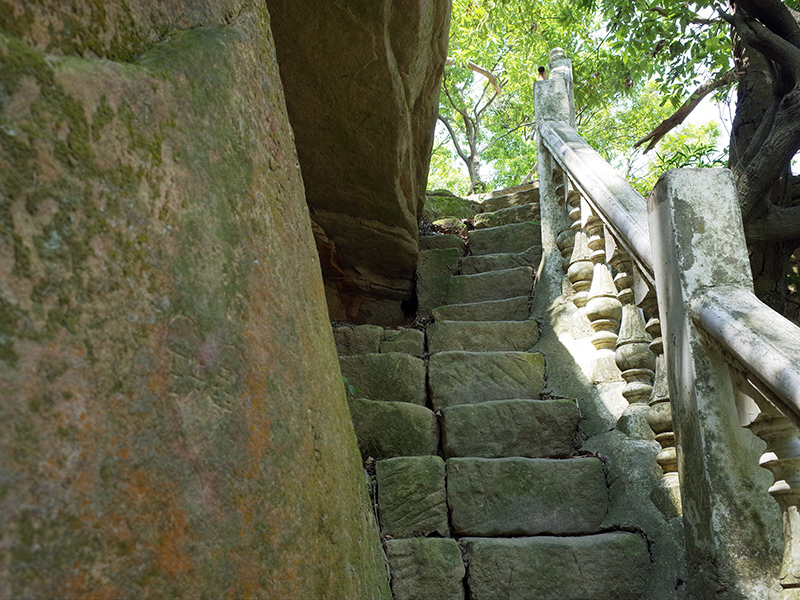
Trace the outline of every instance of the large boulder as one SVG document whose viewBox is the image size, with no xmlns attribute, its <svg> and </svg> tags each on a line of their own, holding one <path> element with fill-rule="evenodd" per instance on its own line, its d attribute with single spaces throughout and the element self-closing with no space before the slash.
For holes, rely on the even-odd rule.
<svg viewBox="0 0 800 600">
<path fill-rule="evenodd" d="M 401 303 L 414 297 L 418 222 L 421 215 L 448 37 L 451 0 L 268 0 L 281 72 L 327 290 L 329 308 L 332 319 L 395 325 L 404 319 Z M 406 304 L 406 312 L 413 312 L 412 303 Z"/>
<path fill-rule="evenodd" d="M 387 597 L 389 590 L 327 314 L 323 286 L 265 7 L 256 1 L 111 0 L 73 3 L 44 0 L 12 0 L 0 3 L 0 417 L 0 598 L 98 597 Z"/>
</svg>

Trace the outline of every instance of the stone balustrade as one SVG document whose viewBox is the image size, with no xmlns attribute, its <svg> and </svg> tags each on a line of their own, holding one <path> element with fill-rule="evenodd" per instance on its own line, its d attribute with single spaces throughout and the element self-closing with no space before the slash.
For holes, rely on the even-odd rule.
<svg viewBox="0 0 800 600">
<path fill-rule="evenodd" d="M 682 514 L 687 537 L 686 558 L 691 576 L 687 589 L 698 597 L 800 599 L 800 344 L 800 328 L 769 309 L 753 295 L 749 263 L 732 175 L 726 169 L 679 169 L 663 175 L 647 202 L 580 138 L 575 128 L 570 62 L 559 48 L 551 52 L 550 79 L 536 82 L 536 109 L 543 232 L 551 228 L 566 278 L 563 288 L 595 331 L 591 341 L 599 354 L 612 352 L 625 384 L 621 393 L 630 404 L 626 415 L 648 423 L 661 449 L 656 459 L 664 474 L 650 497 L 666 516 Z M 764 454 L 754 434 L 768 445 Z M 771 471 L 774 482 L 770 488 L 765 469 Z"/>
</svg>

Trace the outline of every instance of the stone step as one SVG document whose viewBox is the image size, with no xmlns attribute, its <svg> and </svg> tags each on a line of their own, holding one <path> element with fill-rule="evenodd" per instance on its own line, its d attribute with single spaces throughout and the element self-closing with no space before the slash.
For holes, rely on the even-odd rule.
<svg viewBox="0 0 800 600">
<path fill-rule="evenodd" d="M 448 289 L 448 304 L 462 304 L 495 300 L 501 300 L 530 294 L 533 283 L 534 271 L 529 265 L 516 268 L 470 275 L 461 275 L 450 278 Z"/>
<path fill-rule="evenodd" d="M 424 361 L 404 353 L 371 353 L 354 356 L 340 356 L 340 364 L 342 375 L 347 379 L 347 384 L 356 388 L 355 394 L 372 400 L 406 402 L 425 406 L 426 400 L 426 370 Z"/>
<path fill-rule="evenodd" d="M 539 202 L 539 190 L 538 183 L 532 183 L 494 191 L 485 195 L 481 196 L 481 207 L 483 211 L 488 212 L 498 211 L 505 208 Z"/>
<path fill-rule="evenodd" d="M 429 325 L 426 331 L 428 342 L 428 352 L 433 353 L 447 351 L 470 351 L 477 352 L 500 351 L 526 351 L 531 349 L 539 339 L 540 329 L 538 322 L 530 321 L 439 321 Z"/>
<path fill-rule="evenodd" d="M 347 324 L 332 327 L 338 354 L 342 356 L 350 356 L 371 353 L 385 353 L 398 352 L 410 354 L 419 357 L 424 353 L 425 347 L 424 332 L 414 329 L 392 330 L 375 325 L 363 325 L 355 326 Z"/>
<path fill-rule="evenodd" d="M 424 536 L 435 533 L 445 538 L 450 535 L 446 499 L 445 466 L 441 456 L 420 456 L 393 458 L 376 462 L 377 496 L 381 530 L 383 534 L 396 538 Z"/>
<path fill-rule="evenodd" d="M 469 558 L 468 584 L 472 600 L 524 600 L 532 598 L 539 600 L 636 600 L 643 596 L 651 563 L 646 541 L 638 534 L 626 532 L 612 532 L 580 537 L 523 537 L 508 539 L 462 538 L 461 542 Z"/>
<path fill-rule="evenodd" d="M 431 355 L 429 361 L 429 383 L 430 397 L 435 410 L 457 405 L 509 399 L 535 399 L 544 385 L 545 363 L 544 355 L 538 353 L 516 352 L 476 352 L 448 351 Z"/>
<path fill-rule="evenodd" d="M 447 303 L 449 280 L 458 270 L 461 256 L 460 251 L 454 248 L 445 248 L 433 250 L 420 251 L 417 269 L 417 279 L 416 286 L 418 305 L 418 313 L 423 316 L 428 316 L 431 310 Z"/>
<path fill-rule="evenodd" d="M 538 203 L 533 203 L 520 206 L 505 208 L 492 212 L 486 212 L 475 215 L 473 219 L 473 224 L 475 229 L 482 229 L 514 223 L 520 223 L 528 221 L 533 221 L 538 222 L 540 219 L 540 211 Z"/>
<path fill-rule="evenodd" d="M 454 535 L 464 536 L 498 537 L 545 534 L 564 535 L 597 533 L 608 508 L 608 491 L 602 465 L 598 458 L 586 457 L 568 459 L 516 458 L 451 458 L 446 461 L 448 502 Z"/>
<path fill-rule="evenodd" d="M 462 559 L 460 546 L 455 540 L 447 538 L 427 538 L 418 537 L 407 539 L 389 539 L 385 541 L 386 554 L 390 568 L 392 595 L 395 600 L 464 600 L 465 596 L 464 582 L 465 568 Z"/>
<path fill-rule="evenodd" d="M 371 457 L 377 460 L 401 456 L 419 456 L 436 454 L 439 447 L 439 424 L 435 414 L 426 407 L 406 402 L 376 401 L 363 398 L 357 398 L 348 403 L 359 448 L 363 459 Z"/>
<path fill-rule="evenodd" d="M 470 251 L 472 255 L 478 255 L 502 253 L 521 253 L 533 246 L 541 245 L 541 228 L 539 222 L 526 222 L 498 226 L 485 229 L 469 231 L 469 239 Z"/>
<path fill-rule="evenodd" d="M 450 234 L 439 234 L 441 235 L 421 236 L 418 239 L 418 246 L 420 251 L 437 249 L 456 248 L 461 254 L 466 250 L 466 246 L 463 240 L 456 235 Z"/>
<path fill-rule="evenodd" d="M 541 246 L 533 246 L 520 253 L 505 253 L 478 255 L 464 257 L 461 262 L 461 275 L 467 275 L 514 268 L 524 266 L 529 266 L 537 268 L 541 260 L 542 252 Z"/>
<path fill-rule="evenodd" d="M 472 457 L 495 458 L 516 456 L 534 458 L 542 457 L 561 458 L 569 456 L 576 448 L 576 437 L 580 416 L 576 403 L 570 399 L 547 400 L 524 400 L 514 399 L 467 405 L 456 405 L 443 409 L 443 445 L 445 457 Z"/>
<path fill-rule="evenodd" d="M 503 300 L 491 301 L 463 304 L 445 305 L 435 308 L 431 311 L 434 321 L 525 321 L 529 319 L 530 312 L 529 307 L 530 299 L 528 295 Z"/>
</svg>

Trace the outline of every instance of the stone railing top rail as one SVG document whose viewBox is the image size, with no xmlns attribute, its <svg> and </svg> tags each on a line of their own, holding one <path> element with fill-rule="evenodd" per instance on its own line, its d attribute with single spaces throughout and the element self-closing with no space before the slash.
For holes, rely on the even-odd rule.
<svg viewBox="0 0 800 600">
<path fill-rule="evenodd" d="M 693 317 L 696 323 L 713 338 L 735 363 L 751 374 L 755 374 L 756 380 L 750 379 L 750 383 L 766 397 L 788 418 L 800 428 L 800 328 L 761 302 L 750 290 L 737 286 L 717 286 L 706 289 L 692 300 Z"/>
<path fill-rule="evenodd" d="M 573 182 L 611 230 L 618 243 L 629 252 L 647 278 L 653 280 L 653 262 L 648 225 L 647 203 L 614 168 L 580 137 L 575 129 L 566 123 L 557 121 L 544 121 L 539 123 L 539 134 L 544 144 L 569 175 Z"/>
</svg>

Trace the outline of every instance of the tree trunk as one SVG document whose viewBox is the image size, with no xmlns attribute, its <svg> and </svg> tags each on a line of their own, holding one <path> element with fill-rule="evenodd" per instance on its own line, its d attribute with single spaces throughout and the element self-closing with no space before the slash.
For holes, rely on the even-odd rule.
<svg viewBox="0 0 800 600">
<path fill-rule="evenodd" d="M 756 148 L 751 148 L 751 144 L 759 144 L 763 139 L 757 130 L 775 101 L 776 90 L 782 86 L 774 79 L 777 75 L 765 57 L 758 51 L 748 45 L 734 32 L 733 51 L 736 68 L 744 73 L 739 80 L 736 114 L 733 123 L 730 142 L 729 167 L 737 174 L 744 171 L 746 161 Z M 777 242 L 760 242 L 748 244 L 755 292 L 763 302 L 782 314 L 786 306 L 788 260 L 797 244 L 797 239 Z M 791 205 L 791 164 L 787 162 L 780 168 L 780 173 L 767 190 L 769 205 L 784 207 Z M 747 225 L 767 213 L 762 209 L 755 212 L 743 211 L 744 226 L 747 232 Z"/>
</svg>

